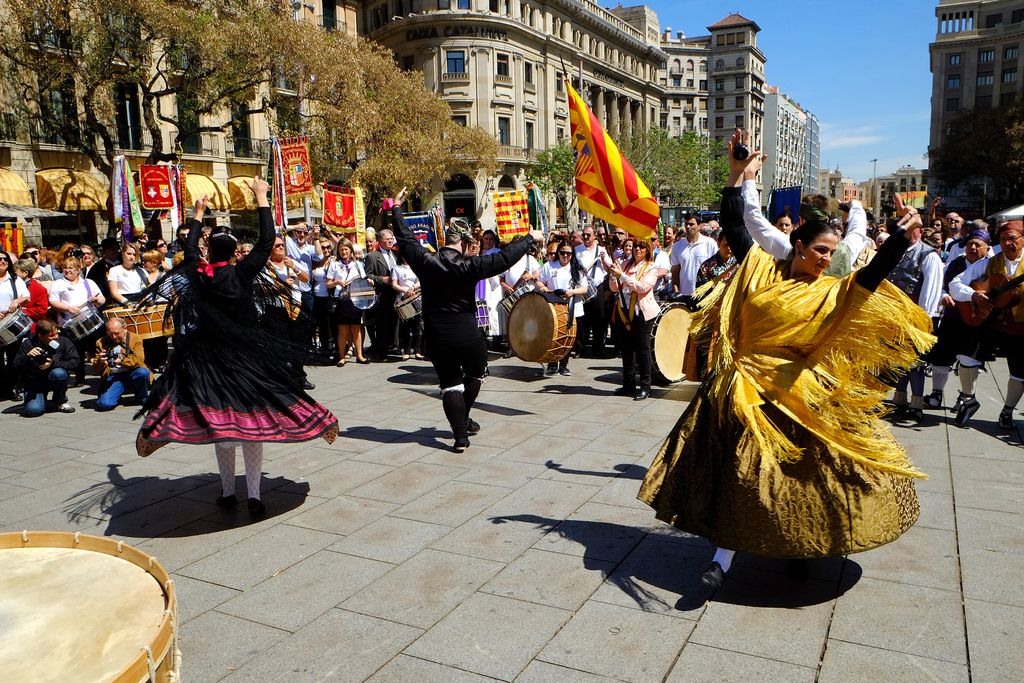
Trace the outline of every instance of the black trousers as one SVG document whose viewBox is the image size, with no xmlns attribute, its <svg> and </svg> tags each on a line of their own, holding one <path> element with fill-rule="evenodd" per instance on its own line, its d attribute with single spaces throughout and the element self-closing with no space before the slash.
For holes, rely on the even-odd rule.
<svg viewBox="0 0 1024 683">
<path fill-rule="evenodd" d="M 378 301 L 371 311 L 369 316 L 373 323 L 370 332 L 374 356 L 383 360 L 394 346 L 397 326 L 397 314 L 394 308 L 395 296 L 385 292 L 380 294 Z"/>
<path fill-rule="evenodd" d="M 637 389 L 649 391 L 651 387 L 652 361 L 651 340 L 651 331 L 655 320 L 642 320 L 638 314 L 633 320 L 629 329 L 622 323 L 617 324 L 620 328 L 620 337 L 622 349 L 623 373 L 623 387 L 630 390 Z"/>
<path fill-rule="evenodd" d="M 330 308 L 332 297 L 323 297 L 315 296 L 313 302 L 313 320 L 316 332 L 319 339 L 319 350 L 321 356 L 331 357 L 333 349 L 336 345 L 336 336 L 337 330 L 336 325 L 332 324 Z"/>
<path fill-rule="evenodd" d="M 480 379 L 484 377 L 487 365 L 487 346 L 476 325 L 475 319 L 471 313 L 464 316 L 441 316 L 425 320 L 424 337 L 424 346 L 437 375 L 442 390 L 463 384 L 465 379 Z"/>
<path fill-rule="evenodd" d="M 589 340 L 591 356 L 603 356 L 606 343 L 608 323 L 607 307 L 605 298 L 599 294 L 583 304 L 584 312 L 583 318 L 577 319 L 579 326 L 577 333 L 577 343 L 581 351 L 585 351 Z"/>
</svg>

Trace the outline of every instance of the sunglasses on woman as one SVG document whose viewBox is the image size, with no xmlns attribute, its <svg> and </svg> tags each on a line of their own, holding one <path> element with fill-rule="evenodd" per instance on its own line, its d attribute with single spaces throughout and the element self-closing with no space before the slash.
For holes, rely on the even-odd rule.
<svg viewBox="0 0 1024 683">
<path fill-rule="evenodd" d="M 559 251 L 558 254 L 560 256 L 571 256 L 573 252 L 571 251 Z"/>
</svg>

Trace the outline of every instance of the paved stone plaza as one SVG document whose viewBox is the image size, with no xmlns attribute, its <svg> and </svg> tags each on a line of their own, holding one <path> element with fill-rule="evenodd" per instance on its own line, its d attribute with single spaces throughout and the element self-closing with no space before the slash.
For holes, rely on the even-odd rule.
<svg viewBox="0 0 1024 683">
<path fill-rule="evenodd" d="M 681 384 L 643 403 L 610 395 L 618 380 L 618 361 L 573 360 L 573 377 L 541 378 L 539 368 L 511 360 L 496 360 L 474 415 L 484 429 L 466 453 L 453 454 L 428 363 L 412 362 L 309 369 L 315 396 L 333 409 L 343 425 L 339 441 L 268 447 L 264 467 L 267 517 L 253 524 L 243 506 L 229 513 L 213 505 L 220 489 L 212 447 L 167 446 L 146 460 L 135 456 L 133 407 L 101 415 L 82 407 L 73 415 L 49 414 L 34 420 L 0 414 L 0 529 L 75 530 L 123 539 L 155 556 L 173 573 L 178 590 L 184 682 L 215 681 L 593 681 L 1004 681 L 1024 679 L 1024 516 L 1024 452 L 1019 432 L 1001 433 L 995 423 L 1005 378 L 1005 364 L 981 378 L 975 429 L 958 429 L 942 411 L 931 411 L 925 426 L 895 431 L 929 479 L 918 483 L 923 513 L 918 524 L 894 544 L 846 559 L 814 562 L 808 579 L 792 579 L 785 564 L 739 557 L 722 590 L 707 604 L 695 599 L 697 574 L 712 556 L 708 544 L 662 525 L 635 496 L 646 467 L 693 393 L 693 384 Z M 90 406 L 96 394 L 75 389 L 71 402 Z M 239 458 L 239 494 L 245 491 Z M 953 376 L 946 400 L 956 395 Z"/>
</svg>

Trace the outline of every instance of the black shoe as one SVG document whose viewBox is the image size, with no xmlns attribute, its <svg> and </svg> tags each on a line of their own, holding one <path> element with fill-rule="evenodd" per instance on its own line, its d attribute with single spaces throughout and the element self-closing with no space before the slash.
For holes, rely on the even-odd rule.
<svg viewBox="0 0 1024 683">
<path fill-rule="evenodd" d="M 915 426 L 920 424 L 924 420 L 923 410 L 919 408 L 915 408 L 907 407 L 901 411 L 897 418 L 897 422 L 907 426 Z"/>
<path fill-rule="evenodd" d="M 1014 428 L 1013 409 L 1004 407 L 999 414 L 998 419 L 998 424 L 1001 429 L 1007 430 L 1011 430 Z"/>
<path fill-rule="evenodd" d="M 16 402 L 23 401 L 23 396 L 21 392 L 16 389 L 12 389 L 8 394 L 7 398 L 12 401 Z"/>
<path fill-rule="evenodd" d="M 980 404 L 974 395 L 966 395 L 960 407 L 955 416 L 954 421 L 959 427 L 965 427 L 973 415 L 980 409 Z"/>
<path fill-rule="evenodd" d="M 952 412 L 956 413 L 960 410 L 964 402 L 968 396 L 961 391 L 958 391 L 958 395 L 956 400 L 951 408 Z"/>
<path fill-rule="evenodd" d="M 462 453 L 470 446 L 470 442 L 468 438 L 455 439 L 453 447 L 455 453 Z"/>
<path fill-rule="evenodd" d="M 253 498 L 249 498 L 247 502 L 248 512 L 253 516 L 262 516 L 265 512 L 266 508 L 260 499 Z"/>
<path fill-rule="evenodd" d="M 712 561 L 701 575 L 699 580 L 708 592 L 713 592 L 720 588 L 724 582 L 725 574 L 719 563 Z"/>
<path fill-rule="evenodd" d="M 475 421 L 469 418 L 467 426 L 467 434 L 471 436 L 474 435 L 479 434 L 480 430 L 480 425 Z"/>
<path fill-rule="evenodd" d="M 305 390 L 312 390 L 316 389 L 316 385 L 315 385 L 307 380 L 303 382 L 302 388 Z"/>
<path fill-rule="evenodd" d="M 925 405 L 930 408 L 941 408 L 943 404 L 943 395 L 941 391 L 934 391 L 925 398 Z"/>
<path fill-rule="evenodd" d="M 650 390 L 639 390 L 635 395 L 633 401 L 639 401 L 646 400 L 650 395 Z"/>
<path fill-rule="evenodd" d="M 228 496 L 219 496 L 216 500 L 216 504 L 219 506 L 228 508 L 233 507 L 237 504 L 237 500 L 236 496 L 232 494 Z"/>
<path fill-rule="evenodd" d="M 617 396 L 635 396 L 636 392 L 635 388 L 629 387 L 618 387 L 613 393 Z"/>
<path fill-rule="evenodd" d="M 572 375 L 571 371 L 566 367 L 559 370 L 559 375 L 568 377 Z"/>
</svg>

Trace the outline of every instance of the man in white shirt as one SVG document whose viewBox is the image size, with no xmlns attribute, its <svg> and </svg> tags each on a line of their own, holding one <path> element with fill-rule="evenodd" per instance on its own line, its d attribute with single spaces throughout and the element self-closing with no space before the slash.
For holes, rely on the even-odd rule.
<svg viewBox="0 0 1024 683">
<path fill-rule="evenodd" d="M 595 228 L 589 225 L 582 232 L 583 243 L 575 247 L 575 256 L 584 271 L 599 291 L 598 295 L 583 304 L 584 314 L 580 322 L 576 342 L 581 355 L 586 355 L 588 339 L 590 342 L 590 357 L 603 358 L 605 350 L 608 322 L 606 299 L 600 294 L 604 289 L 602 285 L 608 276 L 604 265 L 611 260 L 605 248 L 598 244 Z"/>
<path fill-rule="evenodd" d="M 685 226 L 685 238 L 679 239 L 672 247 L 670 258 L 673 288 L 677 298 L 689 306 L 693 304 L 692 297 L 695 287 L 698 269 L 702 263 L 718 251 L 718 245 L 714 239 L 701 234 L 697 215 L 692 214 L 686 217 Z"/>
<path fill-rule="evenodd" d="M 999 427 L 1009 430 L 1014 428 L 1013 411 L 1024 393 L 1024 333 L 1024 302 L 1010 303 L 1008 308 L 993 310 L 993 303 L 986 291 L 976 291 L 972 285 L 999 276 L 1012 280 L 1024 274 L 1020 269 L 1024 246 L 1024 220 L 1002 222 L 997 229 L 997 238 L 1002 252 L 987 259 L 979 259 L 970 265 L 949 283 L 949 293 L 955 302 L 972 302 L 974 311 L 988 316 L 980 327 L 971 328 L 978 331 L 977 338 L 970 343 L 971 351 L 957 356 L 960 366 L 959 373 L 962 395 L 955 418 L 957 425 L 964 426 L 981 407 L 975 396 L 975 383 L 984 361 L 984 356 L 996 347 L 1007 357 L 1009 375 L 1003 408 L 998 417 Z"/>
</svg>

